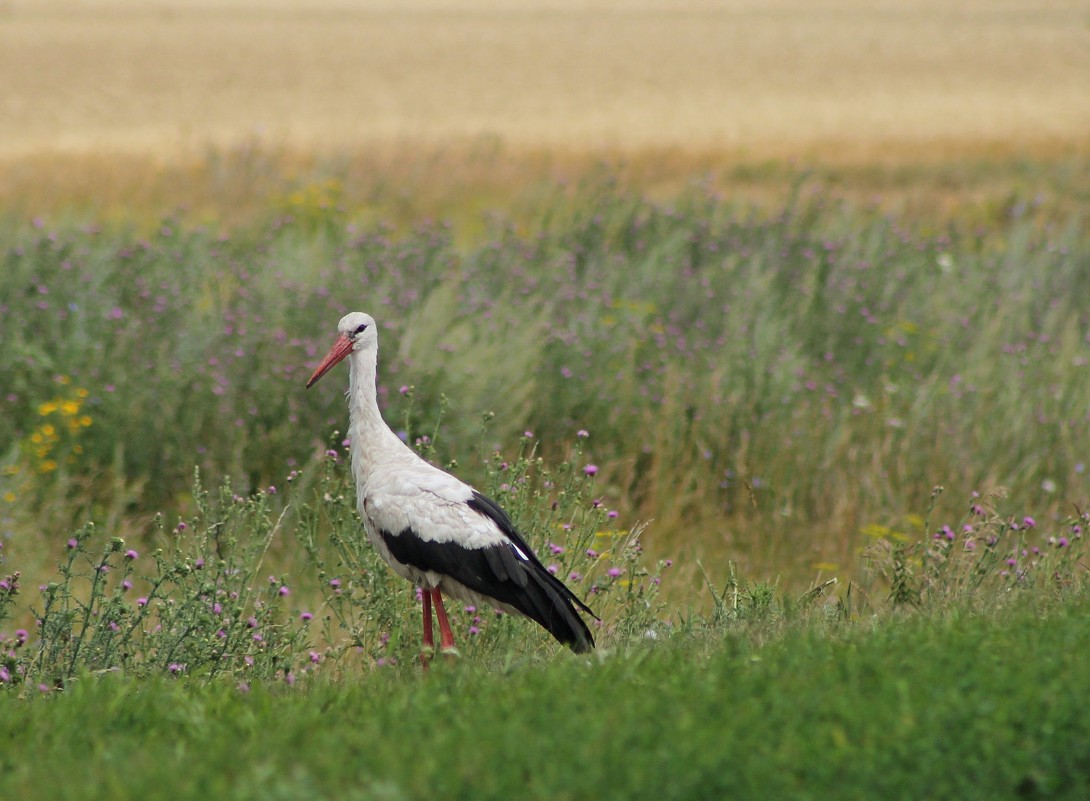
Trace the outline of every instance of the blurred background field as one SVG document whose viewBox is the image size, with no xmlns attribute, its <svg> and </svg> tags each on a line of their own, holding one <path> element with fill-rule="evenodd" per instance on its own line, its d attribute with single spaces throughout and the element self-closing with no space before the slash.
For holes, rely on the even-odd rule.
<svg viewBox="0 0 1090 801">
<path fill-rule="evenodd" d="M 189 516 L 194 465 L 248 494 L 320 460 L 345 411 L 334 384 L 303 394 L 301 384 L 344 310 L 365 308 L 384 322 L 381 379 L 391 421 L 406 421 L 412 436 L 433 430 L 446 396 L 437 459 L 456 459 L 467 478 L 484 480 L 491 452 L 516 453 L 530 429 L 547 460 L 568 459 L 581 428 L 603 501 L 628 525 L 649 520 L 644 543 L 655 556 L 680 558 L 696 585 L 696 558 L 721 578 L 733 559 L 744 573 L 796 587 L 857 573 L 860 549 L 880 537 L 921 538 L 934 485 L 945 485 L 933 522 L 955 526 L 969 509 L 970 494 L 1004 488 L 1009 515 L 1061 520 L 1087 503 L 1088 213 L 1090 186 L 1090 16 L 1081 2 L 575 3 L 207 3 L 7 0 L 0 20 L 0 224 L 4 246 L 0 372 L 0 534 L 7 554 L 35 576 L 51 570 L 70 530 L 91 517 L 115 534 L 154 538 L 153 515 Z M 481 416 L 497 415 L 482 439 Z"/>
</svg>

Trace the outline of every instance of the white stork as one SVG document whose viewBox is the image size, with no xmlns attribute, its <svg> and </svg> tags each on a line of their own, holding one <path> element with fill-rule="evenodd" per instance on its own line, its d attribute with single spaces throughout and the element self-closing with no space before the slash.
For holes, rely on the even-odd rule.
<svg viewBox="0 0 1090 801">
<path fill-rule="evenodd" d="M 592 635 L 576 609 L 595 615 L 561 581 L 547 571 L 498 504 L 460 480 L 423 460 L 384 423 L 376 399 L 378 332 L 373 317 L 357 311 L 344 316 L 338 323 L 339 336 L 307 382 L 308 389 L 344 358 L 349 357 L 349 430 L 352 470 L 356 484 L 358 508 L 368 539 L 397 574 L 422 588 L 424 664 L 434 648 L 431 608 L 433 604 L 439 622 L 442 652 L 454 651 L 454 639 L 443 605 L 443 594 L 472 604 L 487 602 L 509 613 L 517 613 L 536 621 L 559 641 L 579 653 L 594 648 Z"/>
</svg>

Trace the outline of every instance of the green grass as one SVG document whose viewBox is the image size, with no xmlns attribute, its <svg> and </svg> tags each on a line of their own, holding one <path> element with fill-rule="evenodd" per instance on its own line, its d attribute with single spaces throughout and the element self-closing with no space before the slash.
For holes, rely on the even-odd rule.
<svg viewBox="0 0 1090 801">
<path fill-rule="evenodd" d="M 475 243 L 459 244 L 458 229 L 427 222 L 399 234 L 371 220 L 373 209 L 348 205 L 335 183 L 316 182 L 234 229 L 218 230 L 167 217 L 146 233 L 123 226 L 51 221 L 34 226 L 6 217 L 0 296 L 6 339 L 0 358 L 0 532 L 9 546 L 44 555 L 43 534 L 61 544 L 67 531 L 92 518 L 124 537 L 145 536 L 150 515 L 184 516 L 193 510 L 187 487 L 194 463 L 212 478 L 227 474 L 242 494 L 282 483 L 290 471 L 317 462 L 333 429 L 344 427 L 344 409 L 335 381 L 305 393 L 300 389 L 344 310 L 366 308 L 382 321 L 381 389 L 386 412 L 414 437 L 434 433 L 443 395 L 448 401 L 436 455 L 476 481 L 493 451 L 514 451 L 524 430 L 533 430 L 550 462 L 566 459 L 580 429 L 589 430 L 585 457 L 599 466 L 599 494 L 627 522 L 654 520 L 646 541 L 660 555 L 722 554 L 740 561 L 747 575 L 777 574 L 802 588 L 819 572 L 851 575 L 868 525 L 921 537 L 921 513 L 935 484 L 947 485 L 935 522 L 949 523 L 962 514 L 971 492 L 1008 488 L 1012 513 L 1058 520 L 1087 494 L 1086 398 L 1090 392 L 1090 351 L 1085 336 L 1090 247 L 1079 210 L 1041 194 L 1011 197 L 996 218 L 917 223 L 838 200 L 817 183 L 784 189 L 779 204 L 757 210 L 695 187 L 660 201 L 620 188 L 605 177 L 547 193 L 518 225 L 495 217 Z M 496 413 L 483 440 L 480 418 Z M 1017 185 L 1039 190 L 1025 174 Z M 411 404 L 400 388 L 415 387 Z"/>
<path fill-rule="evenodd" d="M 1077 702 L 1089 689 L 1086 563 L 1090 254 L 1083 209 L 1062 193 L 1076 178 L 1025 166 L 1001 203 L 957 217 L 900 217 L 832 197 L 816 184 L 785 185 L 777 202 L 752 208 L 701 187 L 650 197 L 608 176 L 548 189 L 510 217 L 479 220 L 473 232 L 412 217 L 376 224 L 376 209 L 328 174 L 248 206 L 235 227 L 209 228 L 192 217 L 3 219 L 0 288 L 0 791 L 5 797 L 200 798 L 1085 798 L 1090 787 L 1090 728 Z M 571 657 L 530 623 L 478 609 L 451 608 L 462 658 L 419 671 L 419 605 L 361 540 L 345 459 L 343 398 L 334 384 L 301 390 L 343 312 L 360 307 L 382 321 L 380 388 L 388 421 L 429 458 L 472 480 L 503 503 L 541 555 L 602 617 L 592 658 Z"/>
<path fill-rule="evenodd" d="M 467 663 L 437 665 L 429 674 L 383 669 L 330 681 L 320 679 L 293 688 L 257 684 L 244 694 L 229 681 L 197 686 L 178 680 L 139 681 L 121 676 L 85 676 L 61 695 L 22 699 L 0 693 L 0 771 L 6 796 L 69 799 L 467 798 L 534 798 L 955 799 L 1084 798 L 1090 790 L 1090 723 L 1079 702 L 1090 690 L 1090 618 L 1085 597 L 1040 609 L 1028 596 L 1022 602 L 975 615 L 951 607 L 943 613 L 850 626 L 809 618 L 803 625 L 787 623 L 776 637 L 764 642 L 734 625 L 707 635 L 582 659 L 572 657 L 495 672 Z"/>
</svg>

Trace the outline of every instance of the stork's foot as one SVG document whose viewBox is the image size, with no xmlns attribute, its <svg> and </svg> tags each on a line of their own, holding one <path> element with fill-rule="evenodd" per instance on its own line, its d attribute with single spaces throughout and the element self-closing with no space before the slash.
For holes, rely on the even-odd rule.
<svg viewBox="0 0 1090 801">
<path fill-rule="evenodd" d="M 423 670 L 428 670 L 430 662 L 434 656 L 435 652 L 434 647 L 425 645 L 422 649 L 419 658 L 420 664 Z"/>
</svg>

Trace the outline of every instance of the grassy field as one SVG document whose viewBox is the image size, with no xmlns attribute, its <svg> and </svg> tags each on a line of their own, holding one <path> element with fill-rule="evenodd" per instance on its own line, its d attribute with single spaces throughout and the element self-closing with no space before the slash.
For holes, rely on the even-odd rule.
<svg viewBox="0 0 1090 801">
<path fill-rule="evenodd" d="M 250 141 L 313 151 L 407 141 L 424 146 L 489 137 L 519 147 L 584 151 L 676 146 L 740 153 L 752 160 L 835 151 L 880 161 L 896 150 L 941 151 L 951 143 L 1019 146 L 1084 139 L 1090 127 L 1090 54 L 1085 4 L 1076 0 L 1002 4 L 985 0 L 894 2 L 776 0 L 585 2 L 566 0 L 513 4 L 496 0 L 423 0 L 362 5 L 344 0 L 186 2 L 115 0 L 6 0 L 0 30 L 0 150 L 8 153 L 126 151 L 178 154 Z"/>
<path fill-rule="evenodd" d="M 203 4 L 8 0 L 0 15 L 0 615 L 0 793 L 20 798 L 182 798 L 1086 798 L 1090 732 L 1077 700 L 1090 689 L 1086 538 L 1090 443 L 1090 177 L 1085 8 L 1079 3 L 772 3 L 554 3 L 506 8 L 490 0 L 349 8 L 344 2 Z M 527 622 L 469 606 L 450 609 L 462 656 L 419 670 L 419 603 L 361 541 L 346 464 L 343 371 L 306 393 L 302 386 L 346 310 L 370 311 L 381 322 L 380 393 L 386 419 L 417 449 L 500 499 L 548 565 L 599 613 L 592 658 L 567 655 Z"/>
<path fill-rule="evenodd" d="M 488 672 L 467 664 L 439 665 L 427 675 L 391 667 L 349 678 L 304 680 L 294 687 L 256 683 L 243 693 L 230 680 L 201 685 L 176 678 L 140 681 L 122 676 L 84 677 L 63 694 L 20 699 L 0 692 L 0 768 L 5 794 L 70 799 L 464 798 L 469 799 L 698 798 L 1080 799 L 1090 792 L 1090 723 L 1077 700 L 1090 691 L 1090 629 L 1085 598 L 1042 608 L 1030 594 L 1015 603 L 974 613 L 952 608 L 922 616 L 849 626 L 815 617 L 774 624 L 775 610 L 751 611 L 708 637 L 695 634 L 586 661 L 570 658 Z"/>
<path fill-rule="evenodd" d="M 6 267 L 0 292 L 7 328 L 0 372 L 3 377 L 4 525 L 12 547 L 48 566 L 43 536 L 63 543 L 67 530 L 93 518 L 123 536 L 147 536 L 147 517 L 161 510 L 172 520 L 193 513 L 187 490 L 195 464 L 214 482 L 228 474 L 243 494 L 283 482 L 288 472 L 314 464 L 345 414 L 335 386 L 305 394 L 299 389 L 342 312 L 364 306 L 383 322 L 382 392 L 388 415 L 414 435 L 433 434 L 447 400 L 436 453 L 480 481 L 492 453 L 514 454 L 529 429 L 552 464 L 568 458 L 580 428 L 591 432 L 584 451 L 600 468 L 595 491 L 629 523 L 654 520 L 646 538 L 658 556 L 729 555 L 751 576 L 777 575 L 802 588 L 819 573 L 851 575 L 867 530 L 920 537 L 933 486 L 948 485 L 936 508 L 936 523 L 954 525 L 966 515 L 970 492 L 1007 494 L 1005 513 L 1060 522 L 1086 497 L 1086 245 L 1076 164 L 1024 178 L 1029 194 L 994 195 L 948 218 L 900 216 L 843 199 L 816 179 L 782 188 L 778 203 L 749 206 L 699 184 L 657 200 L 599 173 L 572 185 L 538 182 L 536 196 L 460 236 L 458 226 L 424 222 L 392 228 L 372 220 L 384 207 L 350 198 L 344 172 L 250 202 L 236 228 L 210 226 L 185 215 L 96 223 L 70 210 L 47 223 L 6 218 Z M 482 414 L 496 413 L 482 438 Z"/>
</svg>

